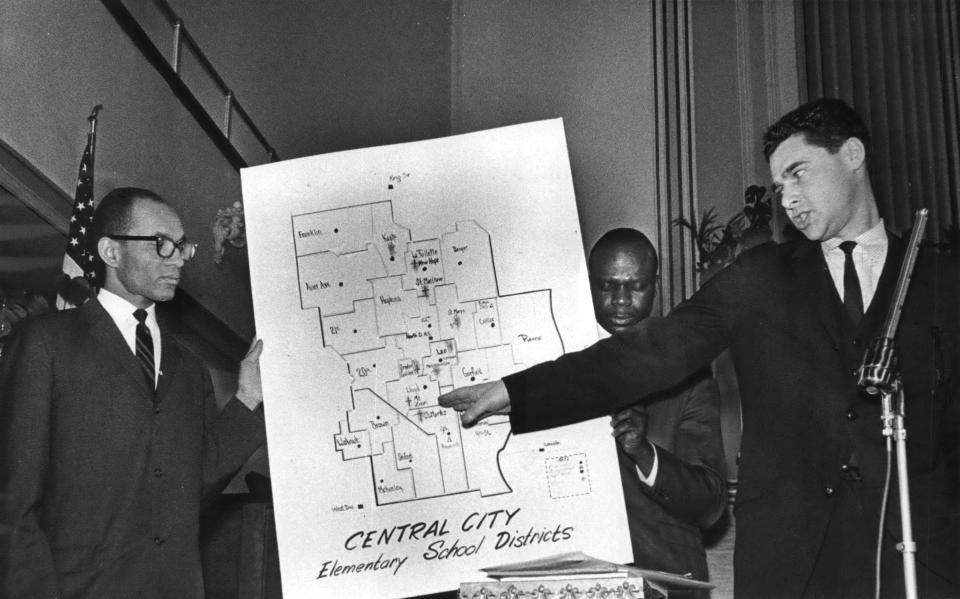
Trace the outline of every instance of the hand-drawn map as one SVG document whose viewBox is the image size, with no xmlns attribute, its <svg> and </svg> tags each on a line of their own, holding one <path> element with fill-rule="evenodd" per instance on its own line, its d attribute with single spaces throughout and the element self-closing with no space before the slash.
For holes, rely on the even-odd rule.
<svg viewBox="0 0 960 599">
<path fill-rule="evenodd" d="M 630 560 L 618 466 L 608 423 L 596 421 L 535 434 L 513 436 L 505 414 L 464 429 L 456 412 L 439 406 L 437 396 L 454 388 L 492 380 L 591 343 L 596 337 L 561 122 L 554 120 L 435 140 L 313 157 L 243 170 L 243 184 L 257 330 L 266 347 L 261 363 L 284 597 L 403 597 L 454 589 L 460 581 L 482 580 L 478 568 L 577 549 L 618 562 Z"/>
</svg>

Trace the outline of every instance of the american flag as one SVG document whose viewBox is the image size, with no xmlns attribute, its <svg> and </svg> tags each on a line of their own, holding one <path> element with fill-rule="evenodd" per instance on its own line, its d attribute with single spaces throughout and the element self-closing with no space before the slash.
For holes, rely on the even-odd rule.
<svg viewBox="0 0 960 599">
<path fill-rule="evenodd" d="M 91 130 L 88 134 L 87 141 L 80 164 L 75 196 L 75 202 L 71 216 L 68 236 L 62 268 L 63 273 L 70 279 L 83 276 L 92 288 L 95 282 L 94 258 L 88 247 L 88 235 L 91 229 L 94 209 L 93 195 L 95 144 L 95 120 L 91 120 Z M 57 309 L 67 309 L 75 306 L 58 294 L 57 301 Z"/>
</svg>

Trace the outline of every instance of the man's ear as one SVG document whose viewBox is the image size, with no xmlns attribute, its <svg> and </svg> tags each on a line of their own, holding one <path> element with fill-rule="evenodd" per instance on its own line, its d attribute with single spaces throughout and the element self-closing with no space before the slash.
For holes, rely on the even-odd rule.
<svg viewBox="0 0 960 599">
<path fill-rule="evenodd" d="M 118 250 L 119 246 L 117 242 L 107 237 L 101 237 L 97 244 L 97 250 L 99 256 L 106 266 L 114 268 L 117 268 L 119 260 Z"/>
<path fill-rule="evenodd" d="M 866 158 L 866 150 L 862 141 L 856 137 L 849 137 L 843 144 L 840 150 L 844 158 L 852 170 L 857 170 L 865 166 Z"/>
</svg>

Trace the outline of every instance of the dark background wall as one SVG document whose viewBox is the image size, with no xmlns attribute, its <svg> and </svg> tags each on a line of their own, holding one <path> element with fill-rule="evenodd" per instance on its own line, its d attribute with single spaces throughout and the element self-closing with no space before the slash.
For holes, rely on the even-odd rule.
<svg viewBox="0 0 960 599">
<path fill-rule="evenodd" d="M 616 226 L 633 226 L 656 238 L 654 151 L 653 136 L 655 131 L 651 3 L 618 0 L 605 2 L 515 2 L 499 0 L 487 2 L 457 2 L 453 31 L 454 62 L 453 103 L 454 132 L 464 132 L 548 118 L 563 117 L 584 242 L 587 249 L 603 232 Z"/>
<path fill-rule="evenodd" d="M 172 6 L 276 149 L 284 159 L 348 149 L 418 140 L 448 135 L 450 125 L 450 1 L 390 2 L 345 0 L 264 2 L 260 0 L 173 0 Z"/>
</svg>

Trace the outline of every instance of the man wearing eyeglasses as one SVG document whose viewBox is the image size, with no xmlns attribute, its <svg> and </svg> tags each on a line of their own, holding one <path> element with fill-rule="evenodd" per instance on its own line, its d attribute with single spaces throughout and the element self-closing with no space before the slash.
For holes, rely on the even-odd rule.
<svg viewBox="0 0 960 599">
<path fill-rule="evenodd" d="M 95 211 L 92 239 L 103 285 L 97 297 L 79 308 L 33 319 L 15 334 L 0 365 L 0 596 L 7 598 L 203 597 L 198 531 L 200 503 L 216 494 L 264 439 L 258 359 L 263 346 L 257 340 L 241 363 L 236 394 L 218 414 L 210 377 L 202 362 L 166 333 L 155 312 L 156 303 L 173 299 L 183 266 L 195 253 L 174 210 L 158 195 L 145 189 L 119 188 L 106 195 Z"/>
</svg>

